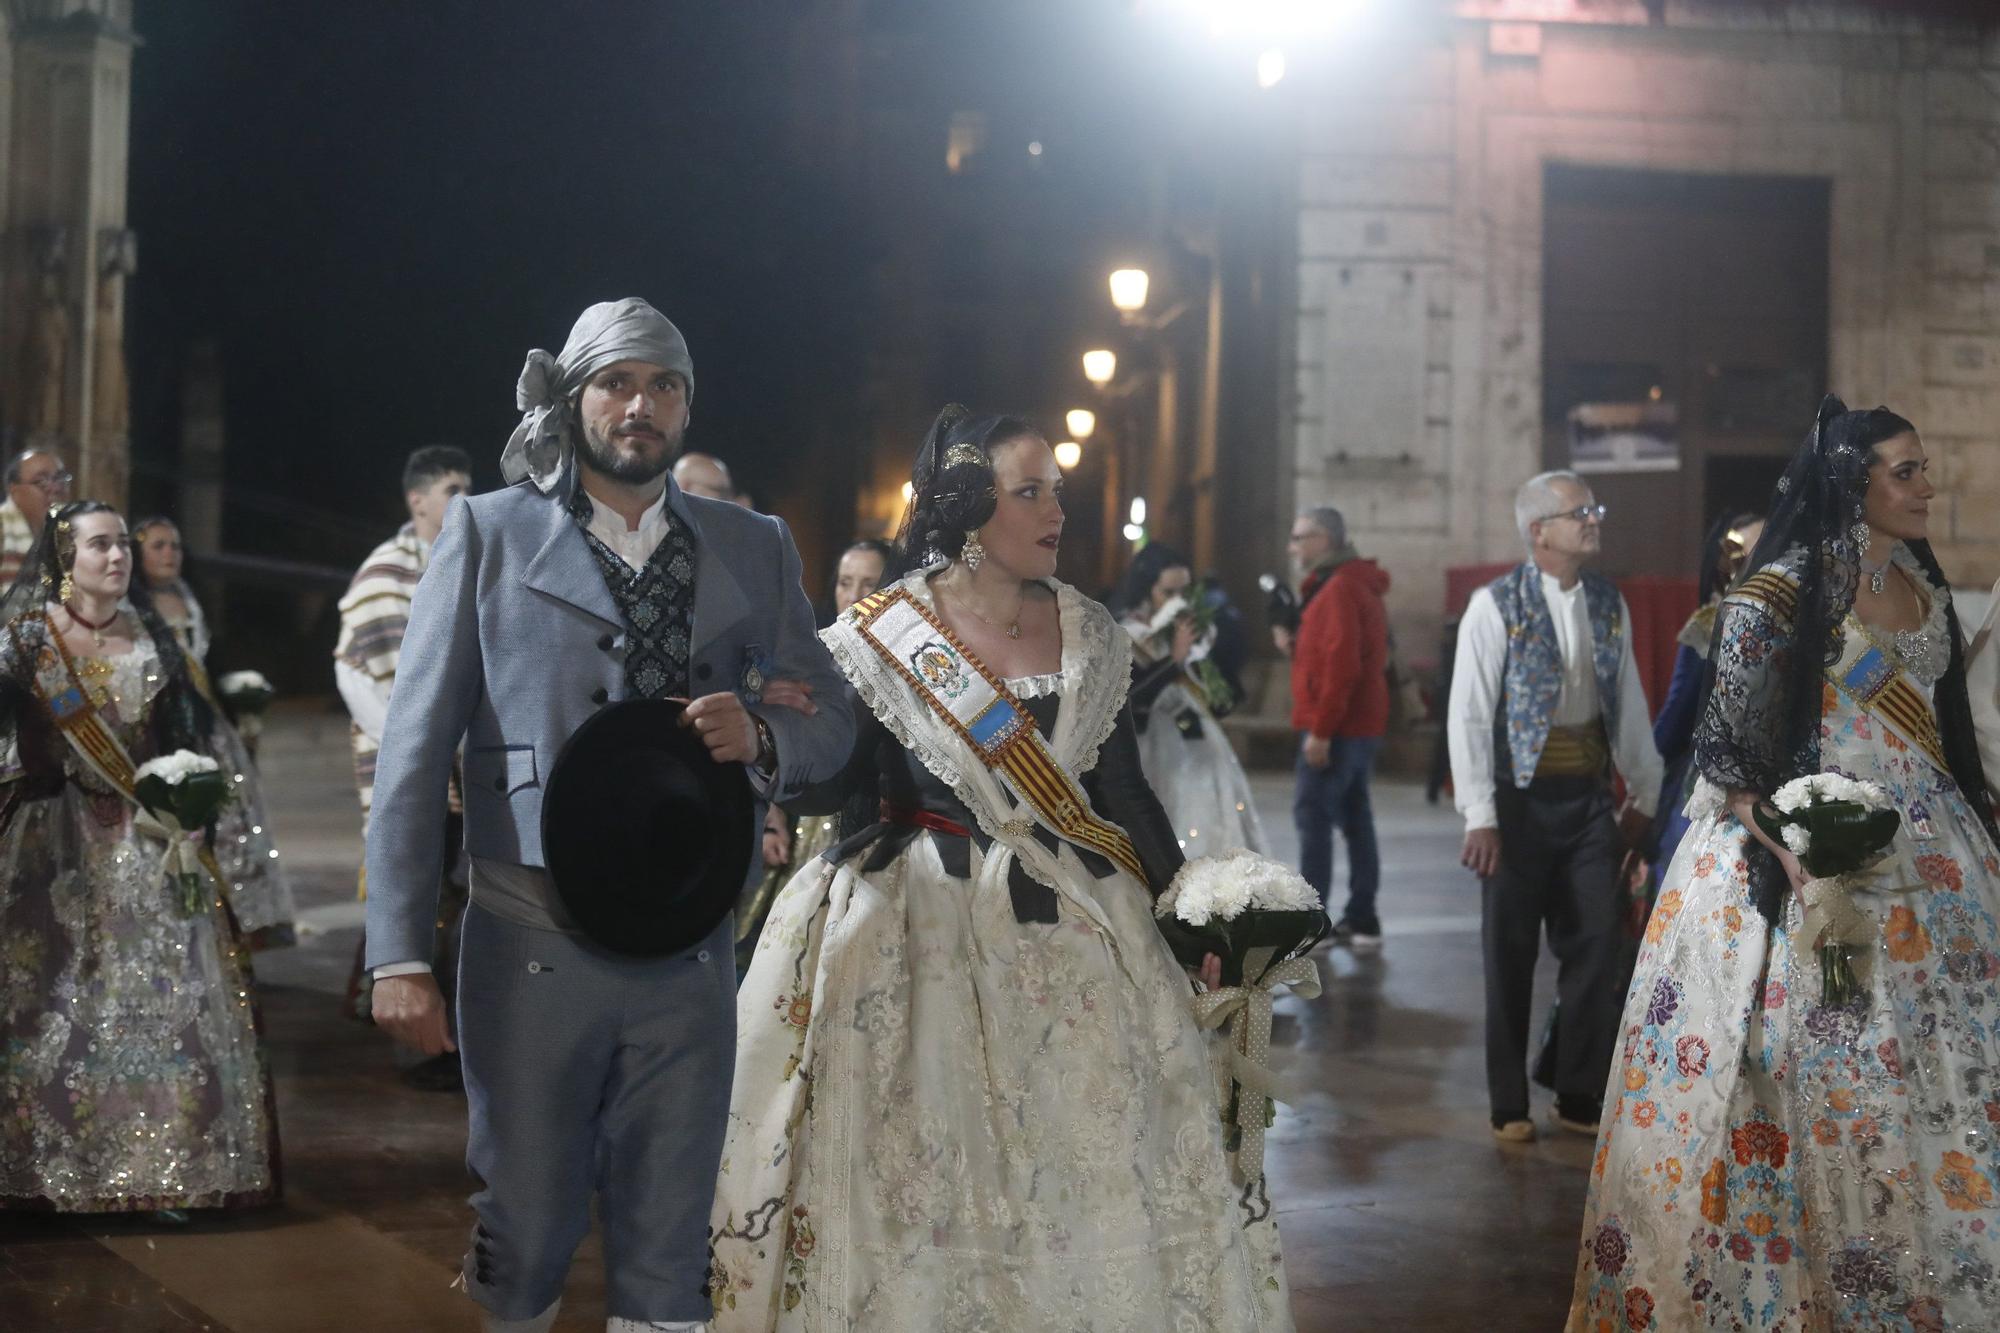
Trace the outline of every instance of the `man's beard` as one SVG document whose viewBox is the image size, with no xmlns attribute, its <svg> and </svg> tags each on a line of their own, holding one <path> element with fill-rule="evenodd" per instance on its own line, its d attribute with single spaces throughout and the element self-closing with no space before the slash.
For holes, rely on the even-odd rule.
<svg viewBox="0 0 2000 1333">
<path fill-rule="evenodd" d="M 657 457 L 620 451 L 614 438 L 603 436 L 585 424 L 581 430 L 585 459 L 594 471 L 627 485 L 642 485 L 658 478 L 669 470 L 681 452 L 685 428 L 659 431 L 660 446 Z M 652 447 L 655 442 L 653 438 L 643 435 L 620 437 L 642 447 Z"/>
</svg>

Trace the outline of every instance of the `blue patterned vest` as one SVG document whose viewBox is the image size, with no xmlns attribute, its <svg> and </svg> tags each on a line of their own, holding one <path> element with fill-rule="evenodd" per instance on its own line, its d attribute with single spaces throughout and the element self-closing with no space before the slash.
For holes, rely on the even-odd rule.
<svg viewBox="0 0 2000 1333">
<path fill-rule="evenodd" d="M 1496 750 L 1505 757 L 1515 788 L 1526 788 L 1531 782 L 1548 739 L 1562 684 L 1563 668 L 1555 627 L 1543 589 L 1541 569 L 1530 560 L 1488 585 L 1509 634 L 1501 703 L 1495 719 Z M 1623 652 L 1622 601 L 1614 583 L 1600 575 L 1585 571 L 1582 580 L 1593 641 L 1593 663 L 1605 732 L 1615 747 L 1619 714 L 1618 691 Z"/>
</svg>

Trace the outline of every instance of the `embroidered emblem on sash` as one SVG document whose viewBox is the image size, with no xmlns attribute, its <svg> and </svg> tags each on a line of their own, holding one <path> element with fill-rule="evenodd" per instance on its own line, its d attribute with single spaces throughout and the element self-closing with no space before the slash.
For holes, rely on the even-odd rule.
<svg viewBox="0 0 2000 1333">
<path fill-rule="evenodd" d="M 1058 836 L 1110 859 L 1144 884 L 1146 874 L 1125 831 L 1095 815 L 1072 777 L 1054 758 L 1029 716 L 990 669 L 968 652 L 935 614 L 900 587 L 873 594 L 847 613 L 861 636 L 933 712 Z M 1002 828 L 1015 837 L 1025 832 L 1025 822 L 1014 818 Z"/>
</svg>

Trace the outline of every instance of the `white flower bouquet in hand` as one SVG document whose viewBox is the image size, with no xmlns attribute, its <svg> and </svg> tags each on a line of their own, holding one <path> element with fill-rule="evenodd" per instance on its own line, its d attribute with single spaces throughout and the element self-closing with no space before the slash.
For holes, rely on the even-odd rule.
<svg viewBox="0 0 2000 1333">
<path fill-rule="evenodd" d="M 1262 1137 L 1274 1118 L 1275 1079 L 1264 1063 L 1269 1049 L 1273 989 L 1287 985 L 1308 998 L 1321 992 L 1317 966 L 1304 955 L 1330 932 L 1331 924 L 1316 892 L 1291 868 L 1242 848 L 1228 853 L 1187 862 L 1155 905 L 1158 925 L 1180 963 L 1197 969 L 1209 953 L 1220 957 L 1223 988 L 1194 997 L 1196 1018 L 1207 1029 L 1230 1020 L 1228 1082 L 1223 1101 L 1228 1148 L 1235 1153 L 1246 1180 L 1262 1175 Z"/>
<path fill-rule="evenodd" d="M 1822 973 L 1822 1005 L 1845 1006 L 1859 990 L 1852 959 L 1854 949 L 1872 943 L 1876 933 L 1873 921 L 1850 903 L 1848 877 L 1877 863 L 1888 851 L 1902 820 L 1887 792 L 1877 785 L 1827 772 L 1801 777 L 1783 785 L 1770 799 L 1775 814 L 1758 805 L 1753 813 L 1761 829 L 1793 852 L 1809 880 L 1800 893 L 1806 909 L 1806 937 L 1814 941 Z"/>
<path fill-rule="evenodd" d="M 136 771 L 134 792 L 143 809 L 137 822 L 140 830 L 166 841 L 165 869 L 175 880 L 184 914 L 193 915 L 200 912 L 205 895 L 200 881 L 207 872 L 194 833 L 210 828 L 234 795 L 230 784 L 214 758 L 181 749 L 142 764 Z"/>
<path fill-rule="evenodd" d="M 243 670 L 226 674 L 219 679 L 217 686 L 222 701 L 245 740 L 253 743 L 261 733 L 264 714 L 275 694 L 275 689 L 264 675 L 254 670 Z"/>
</svg>

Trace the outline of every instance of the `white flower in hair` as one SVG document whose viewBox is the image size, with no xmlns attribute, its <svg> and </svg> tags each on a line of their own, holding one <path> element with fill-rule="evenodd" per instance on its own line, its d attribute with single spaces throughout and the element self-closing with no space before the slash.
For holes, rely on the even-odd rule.
<svg viewBox="0 0 2000 1333">
<path fill-rule="evenodd" d="M 193 775 L 220 771 L 216 759 L 187 750 L 178 750 L 153 759 L 139 766 L 135 774 L 135 781 L 150 777 L 158 777 L 171 786 Z"/>
<path fill-rule="evenodd" d="M 1795 855 L 1804 856 L 1808 853 L 1810 845 L 1810 835 L 1806 829 L 1796 824 L 1787 824 L 1781 830 L 1781 835 L 1785 844 Z"/>
</svg>

